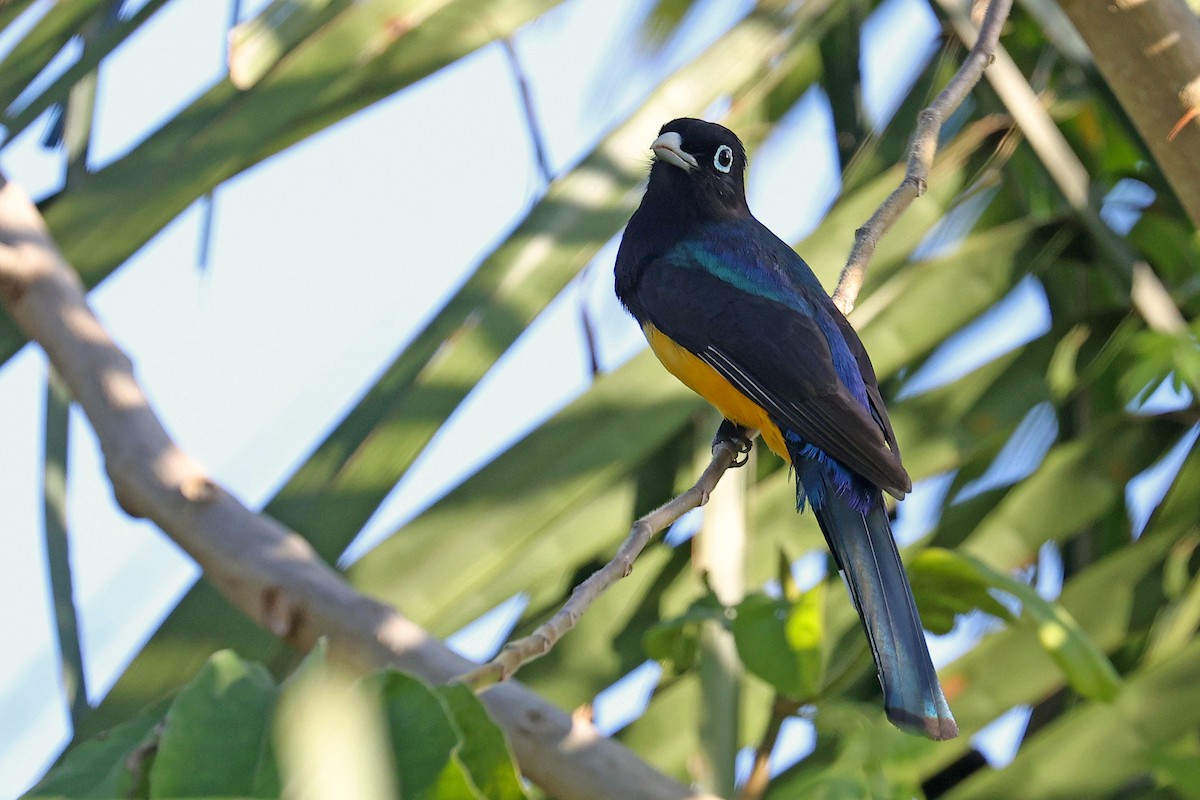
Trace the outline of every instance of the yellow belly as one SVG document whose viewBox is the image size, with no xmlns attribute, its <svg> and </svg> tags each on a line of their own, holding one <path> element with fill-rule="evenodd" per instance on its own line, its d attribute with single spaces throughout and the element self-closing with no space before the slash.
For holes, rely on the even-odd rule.
<svg viewBox="0 0 1200 800">
<path fill-rule="evenodd" d="M 738 390 L 710 366 L 671 339 L 649 323 L 644 323 L 643 331 L 653 351 L 663 365 L 679 380 L 717 408 L 724 417 L 744 427 L 759 431 L 768 448 L 790 462 L 780 429 L 770 420 L 765 410 Z"/>
</svg>

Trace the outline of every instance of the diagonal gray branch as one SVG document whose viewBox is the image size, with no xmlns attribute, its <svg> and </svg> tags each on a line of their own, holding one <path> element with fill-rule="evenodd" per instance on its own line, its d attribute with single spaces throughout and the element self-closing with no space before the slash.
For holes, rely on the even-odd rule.
<svg viewBox="0 0 1200 800">
<path fill-rule="evenodd" d="M 308 542 L 272 519 L 254 513 L 223 488 L 168 436 L 134 375 L 132 362 L 110 337 L 88 305 L 80 279 L 55 246 L 38 211 L 23 191 L 0 177 L 0 303 L 26 335 L 43 347 L 95 429 L 117 501 L 131 515 L 150 519 L 198 562 L 208 579 L 231 604 L 284 641 L 301 650 L 309 650 L 321 635 L 328 638 L 331 656 L 360 670 L 392 666 L 443 683 L 472 665 L 386 605 L 358 593 L 315 554 Z M 506 731 L 525 775 L 558 798 L 676 800 L 704 797 L 651 768 L 623 746 L 598 734 L 588 722 L 572 718 L 519 684 L 510 684 L 489 689 L 482 698 L 494 718 Z"/>
</svg>

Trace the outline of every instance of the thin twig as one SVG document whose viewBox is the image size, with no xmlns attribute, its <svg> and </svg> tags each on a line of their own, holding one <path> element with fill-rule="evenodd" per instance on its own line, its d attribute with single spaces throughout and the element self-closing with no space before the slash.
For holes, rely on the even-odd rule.
<svg viewBox="0 0 1200 800">
<path fill-rule="evenodd" d="M 553 182 L 554 176 L 544 138 L 536 113 L 528 79 L 519 59 L 513 40 L 509 35 L 500 39 L 512 72 L 521 101 L 535 156 L 535 160 L 542 178 L 546 185 Z"/>
<path fill-rule="evenodd" d="M 714 447 L 712 459 L 696 483 L 685 492 L 635 521 L 628 536 L 612 559 L 575 588 L 568 600 L 557 613 L 528 636 L 507 644 L 493 660 L 456 679 L 477 691 L 509 678 L 525 663 L 543 655 L 551 649 L 561 637 L 573 628 L 587 608 L 609 587 L 631 573 L 634 561 L 655 535 L 680 518 L 684 513 L 707 503 L 710 494 L 724 473 L 740 455 L 737 446 L 729 442 L 722 442 Z"/>
<path fill-rule="evenodd" d="M 1001 29 L 1011 7 L 1011 0 L 991 0 L 975 43 L 957 72 L 931 104 L 918 115 L 917 126 L 910 146 L 905 177 L 864 226 L 857 230 L 854 244 L 832 299 L 844 315 L 852 310 L 864 280 L 866 269 L 880 239 L 916 197 L 924 193 L 928 176 L 937 148 L 938 137 L 944 120 L 955 111 L 969 92 L 979 81 L 986 67 L 991 63 Z"/>
<path fill-rule="evenodd" d="M 756 748 L 754 761 L 749 775 L 737 796 L 737 800 L 758 800 L 763 796 L 770 779 L 769 760 L 779 736 L 782 726 L 786 719 L 798 710 L 800 703 L 777 694 L 774 701 L 770 719 L 759 744 Z"/>
</svg>

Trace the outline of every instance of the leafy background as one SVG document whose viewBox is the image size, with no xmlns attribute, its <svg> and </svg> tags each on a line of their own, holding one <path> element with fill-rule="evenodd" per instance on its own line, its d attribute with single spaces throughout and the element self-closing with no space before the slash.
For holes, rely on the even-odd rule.
<svg viewBox="0 0 1200 800">
<path fill-rule="evenodd" d="M 777 725 L 790 732 L 767 796 L 1200 796 L 1197 524 L 1194 389 L 1200 373 L 1193 330 L 1154 331 L 1130 304 L 1130 253 L 1152 266 L 1184 321 L 1196 317 L 1196 231 L 1056 7 L 1032 0 L 1016 7 L 1002 41 L 1089 177 L 1091 205 L 1070 205 L 1041 156 L 1010 123 L 1015 110 L 985 83 L 947 126 L 928 192 L 881 245 L 854 317 L 887 392 L 908 468 L 920 486 L 899 520 L 919 604 L 932 631 L 947 693 L 965 736 L 942 746 L 902 736 L 883 721 L 866 647 L 811 517 L 792 514 L 790 476 L 765 452 L 724 493 L 742 495 L 744 575 L 701 574 L 690 557 L 692 533 L 716 542 L 729 535 L 710 523 L 728 496 L 657 545 L 552 654 L 522 671 L 522 680 L 564 708 L 578 708 L 630 673 L 652 685 L 644 712 L 626 725 L 598 703 L 599 722 L 660 770 L 729 794 L 735 755 Z M 692 480 L 706 453 L 715 417 L 634 346 L 607 294 L 612 241 L 637 202 L 646 144 L 663 121 L 688 112 L 721 119 L 739 131 L 784 202 L 765 214 L 831 287 L 857 227 L 898 181 L 912 119 L 965 53 L 951 33 L 904 54 L 916 78 L 881 122 L 863 75 L 891 59 L 859 52 L 895 4 L 765 2 L 741 8 L 664 0 L 628 4 L 618 40 L 589 82 L 590 130 L 538 169 L 529 140 L 559 105 L 534 93 L 530 106 L 510 87 L 504 119 L 535 124 L 505 136 L 469 107 L 448 127 L 527 187 L 480 254 L 462 253 L 455 281 L 424 288 L 443 262 L 412 259 L 402 226 L 380 253 L 335 235 L 341 163 L 333 146 L 303 176 L 271 185 L 327 210 L 313 238 L 328 239 L 315 309 L 295 302 L 313 341 L 296 334 L 273 350 L 259 307 L 300 296 L 283 241 L 266 241 L 252 254 L 271 289 L 206 332 L 292 368 L 307 355 L 346 352 L 345 335 L 324 325 L 321 312 L 412 293 L 405 325 L 372 331 L 365 382 L 339 386 L 309 414 L 314 446 L 272 444 L 297 418 L 295 395 L 321 380 L 281 384 L 260 435 L 228 459 L 237 487 L 347 570 L 351 582 L 445 636 L 501 606 L 518 634 L 529 630 L 622 539 L 630 520 Z M 388 118 L 386 98 L 412 96 L 473 59 L 492 58 L 497 85 L 514 86 L 504 36 L 518 55 L 584 1 L 282 2 L 243 11 L 228 52 L 229 67 L 127 149 L 107 144 L 94 119 L 88 74 L 186 0 L 126 4 L 79 0 L 47 9 L 0 62 L 6 167 L 47 128 L 67 156 L 41 205 L 58 243 L 101 302 L 132 260 L 199 229 L 200 286 L 221 281 L 222 231 L 252 199 L 273 209 L 270 191 L 247 199 L 237 185 L 278 154 L 321 145 L 323 134 L 379 114 L 381 133 L 351 141 L 397 155 L 374 175 L 396 193 L 353 221 L 362 230 L 392 230 L 396 219 L 427 220 L 431 191 L 414 179 L 422 119 Z M 149 732 L 170 743 L 157 721 L 219 675 L 267 702 L 300 658 L 234 612 L 202 581 L 164 603 L 167 615 L 126 667 L 118 656 L 111 690 L 86 689 L 100 609 L 75 608 L 89 547 L 60 484 L 90 470 L 63 401 L 46 403 L 43 460 L 48 508 L 43 543 L 73 745 L 121 722 L 135 727 L 84 773 L 119 767 Z M 479 455 L 447 425 L 554 312 L 593 334 L 570 363 L 599 362 L 582 394 L 549 388 L 538 425 L 497 435 L 502 452 Z M 428 508 L 393 528 L 379 508 L 439 445 L 449 458 L 483 464 Z M 796 225 L 800 193 L 822 207 L 813 152 L 833 154 L 840 179 L 816 225 Z M 252 400 L 216 383 L 201 408 L 221 425 L 242 426 Z M 443 168 L 455 202 L 442 217 L 472 218 L 471 172 Z M 132 312 L 163 337 L 175 327 L 151 287 Z M 0 346 L 10 374 L 31 359 L 7 318 L 0 318 Z M 973 734 L 1001 724 L 1009 751 L 987 764 Z M 186 445 L 205 457 L 206 439 L 171 411 L 170 395 L 157 398 Z M 273 794 L 266 750 L 249 785 L 219 791 Z M 0 25 L 19 26 L 37 2 L 0 5 Z M 260 448 L 291 474 L 272 482 L 249 455 Z M 179 371 L 187 348 L 177 343 L 148 373 Z M 213 794 L 214 788 L 150 783 L 145 792 Z M 426 222 L 457 258 L 457 228 Z M 714 670 L 732 641 L 746 667 Z M 426 703 L 427 694 L 395 677 L 389 689 Z M 301 215 L 273 235 L 305 240 Z M 505 408 L 491 406 L 487 427 L 507 427 Z M 906 18 L 947 14 L 910 3 Z M 433 775 L 430 791 L 463 791 Z M 179 278 L 159 283 L 163 306 Z M 373 538 L 345 553 L 367 525 Z"/>
</svg>

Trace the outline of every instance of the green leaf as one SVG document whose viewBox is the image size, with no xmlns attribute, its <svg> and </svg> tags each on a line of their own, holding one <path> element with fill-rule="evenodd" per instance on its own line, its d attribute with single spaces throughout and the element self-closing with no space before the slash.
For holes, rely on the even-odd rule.
<svg viewBox="0 0 1200 800">
<path fill-rule="evenodd" d="M 274 782 L 273 798 L 281 795 L 281 786 L 287 786 L 286 797 L 353 797 L 362 800 L 395 800 L 397 777 L 380 697 L 381 673 L 363 679 L 335 662 L 327 661 L 325 640 L 319 641 L 285 683 L 274 719 L 272 742 L 280 755 L 278 770 L 261 770 L 256 785 L 267 786 Z"/>
<path fill-rule="evenodd" d="M 289 52 L 321 26 L 330 22 L 349 5 L 350 0 L 273 0 L 252 19 L 236 25 L 229 33 L 229 70 L 231 83 L 243 91 L 252 87 Z"/>
<path fill-rule="evenodd" d="M 750 595 L 737 606 L 732 627 L 739 654 L 746 669 L 769 683 L 785 696 L 804 701 L 815 698 L 823 682 L 823 626 L 824 582 L 804 593 L 796 603 L 759 594 Z"/>
<path fill-rule="evenodd" d="M 437 692 L 417 678 L 394 671 L 386 671 L 380 678 L 381 697 L 393 755 L 398 773 L 400 787 L 405 800 L 431 800 L 454 797 L 453 790 L 467 790 L 468 785 L 454 756 L 462 737 L 446 705 Z M 466 797 L 483 797 L 475 792 Z"/>
<path fill-rule="evenodd" d="M 257 775 L 269 741 L 271 716 L 279 691 L 263 666 L 245 662 L 228 650 L 214 654 L 196 677 L 178 693 L 167 714 L 166 723 L 150 775 L 150 794 L 151 798 L 222 796 L 253 796 Z"/>
<path fill-rule="evenodd" d="M 1193 746 L 1167 748 L 1147 754 L 1144 760 L 1153 772 L 1159 784 L 1170 788 L 1185 800 L 1200 800 L 1200 760 Z"/>
<path fill-rule="evenodd" d="M 455 756 L 471 780 L 472 785 L 485 800 L 524 800 L 527 796 L 522 788 L 513 756 L 502 731 L 491 718 L 483 705 L 470 689 L 460 684 L 441 686 L 435 689 L 445 704 L 462 734 L 462 743 Z"/>
<path fill-rule="evenodd" d="M 703 623 L 709 621 L 727 622 L 725 612 L 714 594 L 710 592 L 695 602 L 681 615 L 660 621 L 646 631 L 643 641 L 647 657 L 662 662 L 671 672 L 682 672 L 694 666 L 699 652 L 699 639 Z"/>
<path fill-rule="evenodd" d="M 979 560 L 967 555 L 938 548 L 931 548 L 922 552 L 915 561 L 917 571 L 925 570 L 952 577 L 962 586 L 974 585 L 974 590 L 967 590 L 970 596 L 975 597 L 990 590 L 1001 590 L 1021 602 L 1021 616 L 1035 626 L 1039 642 L 1060 667 L 1072 688 L 1081 695 L 1090 699 L 1106 701 L 1112 700 L 1120 690 L 1121 681 L 1108 658 L 1087 635 L 1066 609 L 1041 597 L 1034 587 L 991 569 Z M 1008 619 L 1009 614 L 1002 612 L 997 615 Z M 991 607 L 998 605 L 993 600 Z"/>
<path fill-rule="evenodd" d="M 1200 726 L 1200 641 L 1193 641 L 1186 649 L 1156 665 L 1132 673 L 1113 702 L 1088 704 L 1050 725 L 1020 749 L 1011 764 L 1000 770 L 981 770 L 945 796 L 958 800 L 973 798 L 1018 797 L 1028 800 L 1070 797 L 1104 797 L 1142 771 L 1147 758 L 1160 745 L 1170 742 Z"/>
<path fill-rule="evenodd" d="M 24 796 L 25 800 L 56 797 L 87 798 L 112 798 L 129 796 L 133 790 L 136 777 L 130 773 L 131 763 L 143 767 L 149 763 L 160 734 L 160 725 L 170 704 L 170 700 L 162 700 L 150 709 L 81 744 L 72 750 L 56 765 Z M 139 751 L 144 752 L 146 757 L 130 760 L 131 755 Z"/>
<path fill-rule="evenodd" d="M 1153 463 L 1176 441 L 1180 431 L 1178 426 L 1165 420 L 1118 417 L 1092 428 L 1077 439 L 1053 447 L 1040 466 L 1033 474 L 1009 490 L 999 504 L 963 541 L 962 552 L 985 561 L 994 567 L 1005 569 L 1032 562 L 1040 546 L 1047 541 L 1063 541 L 1100 519 L 1117 503 L 1123 503 L 1125 483 Z"/>
<path fill-rule="evenodd" d="M 944 548 L 925 548 L 905 565 L 924 626 L 935 634 L 944 635 L 952 629 L 957 615 L 978 609 L 1001 619 L 1013 620 L 1007 608 L 988 593 L 992 585 L 982 578 L 976 564 Z"/>
</svg>

